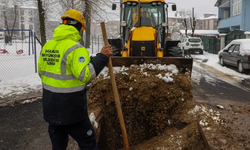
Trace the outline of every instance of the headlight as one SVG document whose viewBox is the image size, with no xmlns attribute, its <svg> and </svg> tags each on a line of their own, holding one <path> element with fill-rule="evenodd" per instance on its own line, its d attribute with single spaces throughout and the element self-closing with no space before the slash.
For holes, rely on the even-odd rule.
<svg viewBox="0 0 250 150">
<path fill-rule="evenodd" d="M 157 5 L 161 5 L 161 2 L 157 2 Z"/>
<path fill-rule="evenodd" d="M 163 26 L 167 26 L 167 23 L 163 22 L 162 25 Z"/>
<path fill-rule="evenodd" d="M 126 25 L 126 22 L 124 21 L 122 21 L 120 25 L 123 27 L 127 26 Z"/>
<path fill-rule="evenodd" d="M 155 6 L 156 4 L 156 2 L 152 2 L 152 6 Z"/>
<path fill-rule="evenodd" d="M 133 6 L 136 6 L 138 4 L 134 2 L 133 4 L 132 2 Z"/>
<path fill-rule="evenodd" d="M 131 5 L 131 2 L 127 2 L 127 5 Z"/>
</svg>

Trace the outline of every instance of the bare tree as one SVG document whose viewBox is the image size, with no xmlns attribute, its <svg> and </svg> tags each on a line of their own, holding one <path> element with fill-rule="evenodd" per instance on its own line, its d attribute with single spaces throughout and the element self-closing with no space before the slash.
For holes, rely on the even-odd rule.
<svg viewBox="0 0 250 150">
<path fill-rule="evenodd" d="M 90 47 L 90 41 L 91 29 L 90 31 L 91 25 L 91 4 L 90 0 L 85 0 L 85 7 L 86 5 L 84 12 L 83 12 L 86 22 L 86 29 L 87 27 L 86 34 L 86 40 L 85 47 L 88 48 Z"/>
<path fill-rule="evenodd" d="M 61 15 L 64 11 L 65 11 L 69 9 L 76 9 L 84 14 L 86 28 L 85 35 L 85 43 L 84 45 L 83 38 L 79 42 L 87 48 L 91 47 L 90 46 L 90 41 L 91 29 L 90 31 L 91 25 L 91 21 L 96 20 L 94 21 L 99 21 L 104 18 L 107 18 L 107 14 L 105 10 L 105 6 L 106 6 L 109 4 L 111 4 L 110 0 L 105 1 L 101 0 L 63 0 L 59 1 L 59 3 L 62 7 Z M 84 32 L 80 32 L 81 37 L 83 33 Z"/>
<path fill-rule="evenodd" d="M 81 0 L 83 1 L 85 5 L 84 5 L 85 10 L 84 10 L 83 14 L 86 20 L 86 41 L 85 46 L 88 48 L 90 44 L 90 39 L 91 31 L 90 33 L 91 24 L 91 20 L 98 22 L 104 21 L 108 21 L 109 18 L 111 18 L 111 15 L 115 15 L 111 13 L 106 11 L 107 7 L 111 7 L 112 2 L 110 1 L 112 0 L 105 0 L 107 1 L 99 0 Z"/>
<path fill-rule="evenodd" d="M 188 27 L 187 24 L 187 18 L 184 18 L 182 24 L 183 22 L 183 25 L 185 29 L 185 36 L 188 37 L 187 32 Z"/>
<path fill-rule="evenodd" d="M 17 23 L 18 11 L 18 6 L 16 5 L 17 3 L 14 5 L 13 1 L 6 0 L 2 0 L 0 1 L 3 5 L 2 6 L 2 12 L 4 13 L 2 13 L 4 20 L 4 25 L 6 30 L 7 28 L 7 32 L 10 39 L 12 38 L 14 30 L 13 29 L 17 26 L 16 21 Z"/>
</svg>

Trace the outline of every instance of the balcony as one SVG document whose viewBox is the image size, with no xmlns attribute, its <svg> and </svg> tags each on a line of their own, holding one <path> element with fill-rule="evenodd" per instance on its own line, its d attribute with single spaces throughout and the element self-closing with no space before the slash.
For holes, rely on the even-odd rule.
<svg viewBox="0 0 250 150">
<path fill-rule="evenodd" d="M 241 22 L 241 15 L 236 15 L 238 16 L 235 16 L 225 19 L 220 20 L 218 24 L 218 29 L 223 28 L 229 28 L 233 26 L 240 26 Z"/>
</svg>

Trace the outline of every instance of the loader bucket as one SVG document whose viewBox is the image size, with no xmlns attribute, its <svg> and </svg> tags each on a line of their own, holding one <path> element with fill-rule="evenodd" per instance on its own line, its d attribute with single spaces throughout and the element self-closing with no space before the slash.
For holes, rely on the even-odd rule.
<svg viewBox="0 0 250 150">
<path fill-rule="evenodd" d="M 147 64 L 160 64 L 164 65 L 164 64 L 168 65 L 173 64 L 178 68 L 180 73 L 190 73 L 190 77 L 191 76 L 193 63 L 193 58 L 174 57 L 173 57 L 127 57 L 111 56 L 113 67 L 119 67 L 123 66 L 128 67 L 132 65 L 138 65 L 146 63 Z"/>
</svg>

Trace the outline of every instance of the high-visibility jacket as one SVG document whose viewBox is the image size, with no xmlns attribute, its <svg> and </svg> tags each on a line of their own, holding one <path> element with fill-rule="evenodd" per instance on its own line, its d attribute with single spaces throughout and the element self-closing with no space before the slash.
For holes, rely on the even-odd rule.
<svg viewBox="0 0 250 150">
<path fill-rule="evenodd" d="M 48 122 L 52 124 L 62 125 L 67 124 L 74 123 L 82 120 L 86 118 L 87 113 L 86 92 L 86 85 L 94 78 L 95 78 L 108 62 L 108 58 L 104 55 L 100 53 L 95 56 L 94 58 L 90 59 L 88 50 L 79 44 L 78 41 L 81 37 L 78 31 L 75 27 L 68 25 L 61 24 L 54 31 L 53 40 L 48 41 L 44 46 L 40 54 L 38 65 L 38 71 L 42 81 L 43 89 L 43 105 L 44 119 Z"/>
</svg>

